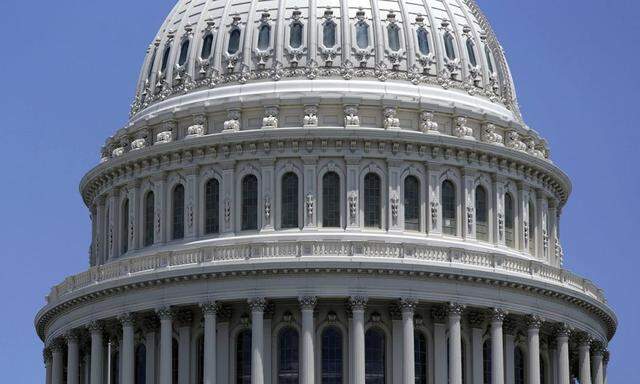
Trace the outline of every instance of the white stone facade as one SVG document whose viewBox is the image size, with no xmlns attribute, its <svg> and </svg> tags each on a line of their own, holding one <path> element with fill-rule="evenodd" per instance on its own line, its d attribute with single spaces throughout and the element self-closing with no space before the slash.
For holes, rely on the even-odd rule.
<svg viewBox="0 0 640 384">
<path fill-rule="evenodd" d="M 313 1 L 298 4 L 205 0 L 198 2 L 180 0 L 170 14 L 150 48 L 142 70 L 129 123 L 106 142 L 99 163 L 81 180 L 81 193 L 93 219 L 89 269 L 54 286 L 36 320 L 36 330 L 44 342 L 48 384 L 198 384 L 203 383 L 300 384 L 567 384 L 575 377 L 582 383 L 605 384 L 608 343 L 616 331 L 617 319 L 597 285 L 562 268 L 563 255 L 559 233 L 561 211 L 571 192 L 570 179 L 552 163 L 546 141 L 522 122 L 504 53 L 484 16 L 473 0 Z"/>
</svg>

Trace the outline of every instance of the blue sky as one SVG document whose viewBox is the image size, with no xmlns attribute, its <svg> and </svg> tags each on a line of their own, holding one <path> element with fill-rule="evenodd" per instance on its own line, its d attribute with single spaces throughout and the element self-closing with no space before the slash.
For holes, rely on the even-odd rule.
<svg viewBox="0 0 640 384">
<path fill-rule="evenodd" d="M 68 275 L 87 268 L 90 223 L 76 186 L 84 173 L 96 163 L 102 141 L 125 123 L 144 52 L 174 0 L 47 1 L 1 0 L 0 19 L 4 37 L 0 58 L 0 163 L 3 169 L 0 197 L 0 301 L 4 313 L 0 317 L 0 370 L 6 383 L 43 383 L 42 346 L 33 329 L 33 318 L 50 287 Z M 640 227 L 638 158 L 640 134 L 637 124 L 639 79 L 634 64 L 639 60 L 640 34 L 640 2 L 632 0 L 532 1 L 480 0 L 505 48 L 514 75 L 525 120 L 550 141 L 554 161 L 573 178 L 574 192 L 563 213 L 561 230 L 568 268 L 597 282 L 605 290 L 620 319 L 619 331 L 610 347 L 612 354 L 608 382 L 640 382 L 640 371 L 637 367 L 637 346 L 640 341 L 639 259 L 635 246 Z"/>
</svg>

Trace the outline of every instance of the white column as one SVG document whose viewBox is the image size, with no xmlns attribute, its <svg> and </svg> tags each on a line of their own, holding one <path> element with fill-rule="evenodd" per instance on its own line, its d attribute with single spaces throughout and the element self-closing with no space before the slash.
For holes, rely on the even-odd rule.
<svg viewBox="0 0 640 384">
<path fill-rule="evenodd" d="M 528 384 L 540 384 L 540 354 L 539 331 L 542 324 L 542 319 L 537 316 L 533 315 L 527 317 L 528 333 L 528 367 L 529 379 Z"/>
<path fill-rule="evenodd" d="M 511 319 L 506 319 L 505 323 L 503 323 L 504 339 L 504 378 L 505 384 L 515 384 L 515 335 L 516 330 L 515 323 L 509 320 Z"/>
<path fill-rule="evenodd" d="M 134 384 L 134 330 L 134 317 L 130 314 L 126 314 L 120 317 L 120 321 L 122 325 L 122 347 L 121 351 L 122 357 L 122 384 Z"/>
<path fill-rule="evenodd" d="M 104 352 L 102 324 L 98 322 L 91 322 L 88 327 L 91 337 L 91 384 L 102 384 L 104 365 L 104 358 L 103 356 Z"/>
<path fill-rule="evenodd" d="M 353 356 L 354 372 L 354 380 L 353 384 L 365 384 L 365 349 L 364 326 L 364 319 L 365 307 L 368 299 L 364 297 L 351 297 L 350 302 L 353 319 L 353 344 L 354 352 Z"/>
<path fill-rule="evenodd" d="M 505 320 L 506 314 L 502 309 L 494 308 L 491 314 L 491 368 L 491 376 L 492 384 L 504 384 L 505 381 L 504 376 L 504 360 L 503 325 L 503 321 Z"/>
<path fill-rule="evenodd" d="M 414 334 L 414 316 L 415 308 L 418 302 L 414 299 L 410 298 L 403 298 L 400 302 L 402 313 L 403 335 L 403 384 L 415 384 L 415 357 Z"/>
<path fill-rule="evenodd" d="M 231 315 L 230 307 L 219 306 L 216 317 L 218 325 L 217 336 L 217 346 L 218 350 L 216 354 L 217 362 L 216 361 L 217 373 L 216 379 L 218 384 L 228 383 L 230 381 L 229 374 L 229 345 L 230 341 L 229 332 L 229 322 Z"/>
<path fill-rule="evenodd" d="M 483 354 L 484 316 L 482 312 L 478 311 L 472 311 L 468 316 L 468 322 L 471 327 L 471 333 L 472 337 L 471 341 L 472 347 L 472 351 L 471 355 L 472 361 L 472 384 L 483 384 L 483 375 L 484 371 L 483 360 Z"/>
<path fill-rule="evenodd" d="M 251 384 L 264 384 L 263 352 L 263 319 L 266 306 L 266 300 L 263 298 L 255 298 L 248 301 L 249 303 L 252 314 L 252 349 Z"/>
<path fill-rule="evenodd" d="M 558 360 L 558 384 L 570 384 L 569 352 L 569 343 L 570 329 L 566 324 L 562 324 L 558 330 L 556 336 L 557 342 Z"/>
<path fill-rule="evenodd" d="M 43 350 L 43 354 L 45 366 L 45 383 L 47 384 L 51 384 L 52 382 L 52 353 L 50 349 L 51 348 L 46 348 Z"/>
<path fill-rule="evenodd" d="M 52 356 L 52 384 L 63 384 L 63 377 L 64 369 L 63 365 L 64 353 L 64 347 L 62 341 L 56 339 L 51 346 Z"/>
<path fill-rule="evenodd" d="M 447 360 L 446 353 L 447 355 L 446 338 L 446 307 L 439 305 L 432 308 L 431 314 L 434 322 L 434 371 L 435 383 L 448 383 L 447 379 L 448 375 L 447 370 Z"/>
<path fill-rule="evenodd" d="M 302 344 L 301 367 L 301 379 L 300 384 L 313 384 L 315 378 L 314 355 L 314 309 L 317 303 L 317 297 L 301 297 L 299 300 L 301 309 L 302 329 Z"/>
<path fill-rule="evenodd" d="M 181 310 L 176 317 L 178 328 L 178 334 L 179 350 L 178 359 L 179 357 L 178 366 L 178 384 L 189 384 L 190 380 L 190 373 L 191 329 L 192 319 L 193 317 L 191 311 L 187 310 Z"/>
<path fill-rule="evenodd" d="M 595 342 L 593 344 L 591 357 L 592 361 L 592 378 L 593 384 L 604 384 L 603 359 L 603 348 L 601 343 Z"/>
<path fill-rule="evenodd" d="M 204 349 L 203 374 L 204 384 L 214 384 L 216 381 L 216 342 L 217 344 L 216 335 L 216 318 L 218 307 L 216 302 L 210 302 L 200 305 L 204 316 Z"/>
<path fill-rule="evenodd" d="M 157 375 L 156 370 L 156 335 L 158 327 L 158 323 L 156 317 L 148 317 L 143 324 L 145 335 L 145 343 L 146 359 L 145 363 L 146 367 L 146 380 L 145 384 L 155 384 Z"/>
<path fill-rule="evenodd" d="M 402 313 L 400 305 L 392 305 L 389 312 L 392 323 L 391 337 L 392 345 L 392 384 L 403 384 L 403 355 L 404 357 L 403 348 L 403 324 Z"/>
<path fill-rule="evenodd" d="M 157 309 L 157 314 L 160 320 L 160 358 L 159 384 L 172 384 L 172 345 L 173 339 L 172 335 L 173 331 L 172 321 L 173 317 L 173 311 L 167 307 Z"/>
<path fill-rule="evenodd" d="M 462 305 L 455 303 L 449 303 L 448 308 L 449 347 L 449 384 L 462 384 L 462 369 L 461 330 L 460 323 L 462 312 L 464 307 Z"/>
<path fill-rule="evenodd" d="M 610 359 L 610 353 L 606 348 L 603 354 L 603 380 L 604 384 L 607 384 L 608 382 L 607 369 L 608 371 L 608 363 Z"/>
<path fill-rule="evenodd" d="M 79 338 L 76 332 L 72 331 L 66 335 L 67 345 L 67 384 L 79 384 L 80 373 L 79 369 L 80 365 L 79 346 Z"/>
<path fill-rule="evenodd" d="M 591 366 L 590 349 L 592 340 L 590 336 L 586 333 L 582 333 L 579 337 L 579 376 L 580 384 L 591 384 Z"/>
<path fill-rule="evenodd" d="M 350 309 L 348 312 L 348 357 L 348 384 L 355 383 L 355 367 L 354 369 L 355 362 L 354 355 L 355 357 L 354 348 L 354 333 L 355 335 L 354 326 L 353 315 Z"/>
</svg>

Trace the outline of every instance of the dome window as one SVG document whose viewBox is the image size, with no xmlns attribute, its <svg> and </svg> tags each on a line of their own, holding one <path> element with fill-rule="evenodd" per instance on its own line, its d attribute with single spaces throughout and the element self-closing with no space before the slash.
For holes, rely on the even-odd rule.
<svg viewBox="0 0 640 384">
<path fill-rule="evenodd" d="M 270 44 L 270 37 L 271 27 L 268 25 L 264 25 L 260 27 L 259 31 L 257 47 L 259 50 L 263 51 L 268 49 Z"/>
<path fill-rule="evenodd" d="M 299 189 L 298 176 L 292 172 L 288 172 L 282 177 L 281 192 L 281 218 L 282 222 L 281 224 L 282 228 L 299 228 L 298 215 L 299 199 L 298 195 Z"/>
<path fill-rule="evenodd" d="M 492 54 L 488 46 L 485 46 L 485 53 L 487 61 L 488 68 L 491 73 L 494 73 L 494 68 L 493 63 Z"/>
<path fill-rule="evenodd" d="M 210 179 L 205 185 L 205 234 L 215 234 L 219 233 L 219 182 L 215 179 Z"/>
<path fill-rule="evenodd" d="M 327 48 L 331 48 L 335 46 L 336 42 L 336 24 L 330 21 L 324 24 L 323 29 L 323 45 Z"/>
<path fill-rule="evenodd" d="M 228 47 L 227 50 L 228 54 L 233 55 L 237 53 L 239 49 L 240 41 L 240 30 L 236 28 L 230 32 L 229 37 Z"/>
<path fill-rule="evenodd" d="M 185 190 L 183 184 L 179 184 L 173 189 L 172 200 L 172 239 L 175 240 L 184 239 L 184 227 L 185 197 Z"/>
<path fill-rule="evenodd" d="M 381 181 L 380 177 L 374 173 L 368 173 L 364 179 L 364 218 L 365 226 L 369 228 L 381 228 L 381 200 L 382 196 Z"/>
<path fill-rule="evenodd" d="M 488 201 L 486 189 L 482 186 L 478 186 L 475 191 L 475 205 L 476 227 L 476 239 L 483 241 L 488 241 L 488 227 L 489 229 L 488 220 Z"/>
<path fill-rule="evenodd" d="M 290 39 L 289 44 L 291 48 L 299 48 L 302 46 L 303 32 L 303 26 L 300 22 L 296 22 L 291 25 L 290 30 Z"/>
<path fill-rule="evenodd" d="M 356 26 L 356 41 L 358 48 L 364 49 L 368 47 L 369 45 L 369 25 L 364 22 L 359 22 Z"/>
<path fill-rule="evenodd" d="M 190 43 L 191 42 L 187 39 L 182 43 L 178 63 L 179 66 L 183 66 L 186 62 L 188 58 L 189 49 Z"/>
<path fill-rule="evenodd" d="M 258 182 L 256 176 L 252 175 L 249 175 L 244 177 L 242 181 L 241 198 L 241 226 L 242 230 L 258 230 Z"/>
<path fill-rule="evenodd" d="M 445 49 L 447 57 L 451 60 L 455 60 L 456 59 L 456 55 L 454 45 L 454 40 L 452 35 L 448 32 L 446 32 L 444 36 L 444 41 Z"/>
<path fill-rule="evenodd" d="M 322 227 L 340 227 L 340 178 L 338 174 L 334 172 L 328 172 L 323 177 L 322 202 L 323 218 Z"/>
<path fill-rule="evenodd" d="M 471 39 L 467 39 L 466 44 L 469 60 L 472 66 L 475 67 L 477 66 L 477 60 L 475 52 L 475 48 L 473 43 Z"/>
<path fill-rule="evenodd" d="M 511 248 L 515 248 L 515 210 L 513 197 L 508 192 L 504 197 L 505 221 L 505 241 L 507 246 Z"/>
<path fill-rule="evenodd" d="M 389 48 L 393 51 L 399 51 L 400 49 L 400 45 L 399 28 L 395 25 L 390 25 L 387 29 L 388 36 L 388 40 Z"/>
<path fill-rule="evenodd" d="M 321 338 L 321 369 L 322 383 L 343 383 L 343 345 L 342 334 L 339 328 L 331 326 L 324 329 Z"/>
<path fill-rule="evenodd" d="M 165 71 L 167 67 L 170 54 L 171 50 L 170 46 L 167 46 L 164 51 L 161 68 L 161 72 L 163 72 Z"/>
<path fill-rule="evenodd" d="M 208 59 L 211 55 L 213 43 L 213 35 L 212 33 L 208 33 L 205 37 L 203 41 L 203 44 L 201 52 L 201 59 Z"/>
<path fill-rule="evenodd" d="M 404 210 L 405 230 L 420 231 L 420 181 L 414 176 L 409 176 L 405 178 L 404 185 Z"/>
<path fill-rule="evenodd" d="M 145 198 L 144 209 L 144 237 L 144 246 L 151 246 L 154 242 L 154 237 L 155 229 L 154 231 L 155 206 L 155 202 L 154 193 L 151 191 L 146 194 Z"/>
<path fill-rule="evenodd" d="M 152 55 L 148 65 L 148 69 L 147 78 L 150 79 L 153 73 L 153 70 L 157 54 L 157 47 L 155 47 Z"/>
<path fill-rule="evenodd" d="M 420 28 L 417 32 L 418 45 L 420 53 L 423 55 L 428 55 L 430 54 L 430 50 L 429 37 L 428 33 L 425 28 Z"/>
<path fill-rule="evenodd" d="M 457 236 L 457 209 L 456 205 L 457 199 L 456 190 L 454 185 L 450 180 L 445 180 L 442 184 L 441 200 L 442 212 L 442 230 L 445 235 Z"/>
</svg>

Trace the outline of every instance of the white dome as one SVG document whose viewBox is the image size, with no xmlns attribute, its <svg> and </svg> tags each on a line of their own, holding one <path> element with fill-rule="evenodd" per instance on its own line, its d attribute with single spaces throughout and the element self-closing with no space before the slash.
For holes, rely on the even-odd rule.
<svg viewBox="0 0 640 384">
<path fill-rule="evenodd" d="M 474 95 L 490 114 L 493 108 L 502 119 L 521 122 L 511 77 L 503 52 L 489 24 L 474 0 L 374 1 L 353 0 L 279 1 L 250 2 L 235 0 L 180 0 L 166 19 L 149 49 L 142 69 L 132 110 L 132 116 L 163 100 L 208 89 L 255 82 L 317 79 L 372 80 L 409 83 L 413 88 L 403 88 L 403 96 L 429 96 L 428 88 L 449 90 L 443 101 L 467 109 L 459 94 Z"/>
</svg>

